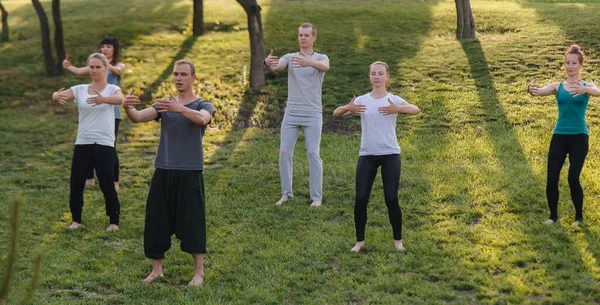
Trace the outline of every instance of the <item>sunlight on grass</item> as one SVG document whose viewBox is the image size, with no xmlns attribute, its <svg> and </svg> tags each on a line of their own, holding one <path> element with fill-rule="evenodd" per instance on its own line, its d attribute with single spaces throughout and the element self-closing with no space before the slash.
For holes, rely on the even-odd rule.
<svg viewBox="0 0 600 305">
<path fill-rule="evenodd" d="M 216 112 L 204 138 L 208 249 L 205 286 L 201 289 L 184 288 L 192 272 L 192 263 L 175 238 L 165 261 L 165 277 L 151 287 L 138 283 L 152 268 L 143 253 L 144 212 L 161 126 L 155 122 L 135 124 L 123 119 L 117 147 L 121 162 L 122 226 L 118 233 L 107 235 L 103 196 L 98 185 L 85 189 L 84 230 L 67 230 L 70 161 L 77 128 L 77 111 L 73 105 L 58 107 L 48 99 L 52 91 L 88 80 L 69 75 L 53 78 L 44 76 L 37 17 L 29 1 L 2 1 L 10 13 L 11 42 L 0 44 L 0 93 L 0 172 L 1 203 L 15 196 L 29 199 L 23 207 L 22 257 L 27 258 L 44 251 L 43 275 L 34 304 L 305 304 L 598 304 L 600 211 L 600 139 L 600 106 L 589 100 L 590 149 L 581 179 L 585 192 L 585 226 L 570 228 L 574 215 L 564 166 L 560 181 L 559 223 L 551 226 L 541 224 L 547 216 L 545 189 L 547 150 L 557 114 L 554 97 L 532 98 L 524 90 L 534 76 L 540 84 L 563 79 L 562 56 L 568 45 L 579 42 L 590 59 L 582 76 L 587 80 L 598 79 L 600 51 L 595 21 L 599 3 L 556 4 L 551 1 L 471 1 L 479 41 L 463 42 L 455 41 L 455 1 L 319 1 L 261 0 L 266 46 L 280 55 L 297 50 L 296 31 L 300 22 L 314 22 L 320 31 L 315 51 L 329 55 L 332 65 L 322 85 L 325 127 L 320 151 L 324 164 L 324 205 L 319 209 L 309 209 L 308 167 L 302 134 L 294 153 L 294 198 L 280 208 L 273 205 L 280 195 L 278 164 L 279 126 L 287 97 L 287 73 L 267 73 L 267 86 L 254 100 L 246 93 L 249 53 L 246 14 L 236 1 L 204 0 L 205 22 L 210 29 L 204 37 L 190 37 L 192 0 L 66 1 L 61 2 L 67 49 L 73 61 L 80 65 L 106 32 L 119 36 L 123 46 L 122 59 L 130 71 L 124 76 L 122 88 L 143 97 L 143 108 L 174 91 L 171 72 L 174 59 L 191 58 L 198 67 L 197 94 L 215 104 Z M 422 108 L 421 115 L 398 118 L 397 134 L 402 153 L 400 204 L 403 210 L 405 253 L 394 252 L 379 174 L 371 192 L 366 250 L 359 256 L 348 252 L 354 241 L 353 212 L 355 167 L 361 138 L 357 118 L 332 119 L 330 112 L 353 96 L 369 92 L 368 65 L 377 59 L 389 62 L 391 77 L 389 90 Z M 27 289 L 30 266 L 19 262 L 11 296 L 22 295 Z M 0 205 L 0 232 L 7 232 L 7 204 Z M 7 234 L 0 234 L 0 254 L 6 251 Z M 51 1 L 43 1 L 48 13 Z"/>
</svg>

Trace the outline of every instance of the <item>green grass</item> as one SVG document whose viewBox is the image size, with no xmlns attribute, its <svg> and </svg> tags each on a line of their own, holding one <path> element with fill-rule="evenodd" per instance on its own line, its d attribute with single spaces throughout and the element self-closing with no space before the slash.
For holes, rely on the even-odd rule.
<svg viewBox="0 0 600 305">
<path fill-rule="evenodd" d="M 0 267 L 5 268 L 11 198 L 23 198 L 20 251 L 9 299 L 16 301 L 27 291 L 35 254 L 43 254 L 42 278 L 33 304 L 542 304 L 594 304 L 600 302 L 600 147 L 600 109 L 593 97 L 589 107 L 590 149 L 581 179 L 585 192 L 585 227 L 569 227 L 574 215 L 565 174 L 561 180 L 560 223 L 550 227 L 541 224 L 548 215 L 545 196 L 546 155 L 557 109 L 551 97 L 532 98 L 523 91 L 534 76 L 540 84 L 563 79 L 562 55 L 570 43 L 579 43 L 590 58 L 582 77 L 599 82 L 600 41 L 595 24 L 600 4 L 476 1 L 472 4 L 479 41 L 456 42 L 454 1 L 358 1 L 279 0 L 261 1 L 266 47 L 281 55 L 298 49 L 294 33 L 301 22 L 310 21 L 318 27 L 316 51 L 329 55 L 332 67 L 325 77 L 323 89 L 325 122 L 321 151 L 324 162 L 324 207 L 309 209 L 308 169 L 302 136 L 297 145 L 294 167 L 295 197 L 282 207 L 272 205 L 279 197 L 278 128 L 287 95 L 286 74 L 268 75 L 268 85 L 257 100 L 244 97 L 249 59 L 245 14 L 235 1 L 205 0 L 205 17 L 212 29 L 206 36 L 191 39 L 191 1 L 97 1 L 61 1 L 67 49 L 74 64 L 81 65 L 107 32 L 120 38 L 124 49 L 122 59 L 130 71 L 124 78 L 124 90 L 135 89 L 148 102 L 172 90 L 170 73 L 173 60 L 187 56 L 199 66 L 198 94 L 214 102 L 218 111 L 205 139 L 208 242 L 205 286 L 197 290 L 185 287 L 192 274 L 192 258 L 181 251 L 175 238 L 165 261 L 165 278 L 150 286 L 139 284 L 152 267 L 143 254 L 142 236 L 145 204 L 159 133 L 158 124 L 122 122 L 118 148 L 122 167 L 122 222 L 120 232 L 106 235 L 107 220 L 99 187 L 91 187 L 85 194 L 84 231 L 68 231 L 68 183 L 72 146 L 76 134 L 77 114 L 72 105 L 63 108 L 51 104 L 51 91 L 88 80 L 68 75 L 54 78 L 44 76 L 37 19 L 29 1 L 2 1 L 10 14 L 12 42 L 0 44 Z M 332 109 L 369 90 L 368 65 L 378 59 L 390 63 L 392 78 L 389 90 L 422 108 L 422 115 L 398 119 L 398 138 L 403 151 L 400 201 L 403 209 L 405 253 L 395 253 L 379 177 L 372 191 L 365 252 L 357 255 L 348 252 L 354 241 L 353 211 L 354 175 L 360 139 L 357 119 L 332 119 Z M 48 13 L 51 2 L 43 2 Z"/>
</svg>

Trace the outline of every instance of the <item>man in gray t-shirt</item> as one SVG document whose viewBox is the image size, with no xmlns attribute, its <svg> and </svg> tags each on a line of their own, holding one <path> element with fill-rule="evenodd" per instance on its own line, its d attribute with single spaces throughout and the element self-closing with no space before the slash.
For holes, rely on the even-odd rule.
<svg viewBox="0 0 600 305">
<path fill-rule="evenodd" d="M 162 262 L 165 252 L 171 247 L 171 237 L 174 233 L 181 241 L 180 245 L 182 250 L 191 254 L 194 260 L 194 275 L 188 286 L 201 286 L 204 280 L 203 255 L 206 251 L 206 231 L 203 171 L 204 165 L 202 139 L 207 125 L 210 121 L 214 108 L 210 102 L 198 98 L 194 93 L 192 84 L 196 79 L 194 64 L 187 60 L 180 60 L 175 63 L 173 71 L 174 81 L 178 94 L 176 98 L 171 95 L 170 99 L 159 100 L 151 107 L 138 111 L 132 106 L 141 103 L 131 92 L 122 102 L 128 116 L 133 123 L 155 120 L 160 121 L 161 127 L 159 146 L 155 161 L 156 170 L 153 176 L 147 201 L 144 236 L 144 252 L 152 261 L 152 272 L 142 282 L 149 283 L 162 276 Z"/>
<path fill-rule="evenodd" d="M 298 41 L 300 48 L 299 52 L 286 54 L 280 59 L 271 52 L 264 62 L 269 71 L 288 70 L 288 99 L 281 128 L 280 157 L 279 162 L 282 191 L 282 197 L 275 205 L 280 205 L 293 196 L 292 189 L 292 162 L 293 152 L 301 128 L 304 130 L 309 167 L 311 206 L 320 206 L 322 202 L 322 191 L 323 165 L 319 155 L 322 125 L 322 84 L 325 74 L 329 69 L 329 59 L 326 55 L 313 52 L 313 45 L 317 38 L 315 27 L 309 23 L 303 23 L 298 30 Z"/>
</svg>

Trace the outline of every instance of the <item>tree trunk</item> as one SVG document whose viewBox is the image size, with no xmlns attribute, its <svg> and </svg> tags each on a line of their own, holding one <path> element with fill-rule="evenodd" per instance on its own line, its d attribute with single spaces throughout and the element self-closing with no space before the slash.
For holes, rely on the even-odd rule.
<svg viewBox="0 0 600 305">
<path fill-rule="evenodd" d="M 55 34 L 54 38 L 55 48 L 57 56 L 57 64 L 56 66 L 59 73 L 63 72 L 62 62 L 65 58 L 66 54 L 64 44 L 64 37 L 62 23 L 60 8 L 60 0 L 52 0 L 52 9 L 53 19 L 55 27 Z"/>
<path fill-rule="evenodd" d="M 42 48 L 44 56 L 45 63 L 45 67 L 48 74 L 53 75 L 58 74 L 52 53 L 51 46 L 50 37 L 49 39 L 50 34 L 49 25 L 48 21 L 47 16 L 42 6 L 38 0 L 32 0 L 33 5 L 39 18 L 41 30 L 42 42 Z"/>
<path fill-rule="evenodd" d="M 243 7 L 247 14 L 248 24 L 248 28 L 250 39 L 251 56 L 250 77 L 250 87 L 253 89 L 259 90 L 263 88 L 265 84 L 264 64 L 263 64 L 265 56 L 264 40 L 264 36 L 262 24 L 261 13 L 260 15 L 261 8 L 255 0 L 236 0 Z"/>
<path fill-rule="evenodd" d="M 457 13 L 457 25 L 456 36 L 458 40 L 467 39 L 472 39 L 476 38 L 475 27 L 474 21 L 470 4 L 470 0 L 455 0 L 456 7 Z"/>
<path fill-rule="evenodd" d="M 193 35 L 195 36 L 199 36 L 203 35 L 205 31 L 203 19 L 203 0 L 193 0 Z"/>
<path fill-rule="evenodd" d="M 1 15 L 2 31 L 0 37 L 0 41 L 8 41 L 9 39 L 9 28 L 7 19 L 8 17 L 8 13 L 5 9 L 1 3 L 0 4 L 0 10 L 2 14 Z"/>
</svg>

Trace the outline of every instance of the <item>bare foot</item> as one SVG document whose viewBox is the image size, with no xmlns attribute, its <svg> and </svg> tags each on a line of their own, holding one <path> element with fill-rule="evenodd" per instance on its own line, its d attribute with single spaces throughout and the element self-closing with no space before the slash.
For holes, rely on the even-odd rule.
<svg viewBox="0 0 600 305">
<path fill-rule="evenodd" d="M 72 229 L 80 229 L 84 227 L 81 223 L 76 222 L 72 222 L 72 224 L 67 228 Z"/>
<path fill-rule="evenodd" d="M 544 224 L 549 225 L 553 224 L 555 221 L 551 219 L 547 219 L 544 223 Z"/>
<path fill-rule="evenodd" d="M 571 226 L 574 227 L 578 227 L 579 226 L 581 222 L 579 221 L 574 221 Z"/>
<path fill-rule="evenodd" d="M 151 283 L 156 279 L 160 277 L 163 277 L 163 273 L 161 272 L 156 272 L 156 274 L 153 270 L 143 281 L 142 279 L 142 283 L 146 283 L 147 284 Z"/>
<path fill-rule="evenodd" d="M 194 276 L 190 282 L 189 281 L 188 286 L 190 286 L 197 287 L 202 285 L 203 283 L 203 275 L 199 276 Z"/>
<path fill-rule="evenodd" d="M 322 201 L 320 200 L 314 200 L 311 204 L 310 206 L 313 207 L 320 207 L 322 205 Z"/>
<path fill-rule="evenodd" d="M 397 251 L 404 251 L 406 250 L 403 245 L 402 242 L 402 240 L 394 240 L 394 244 Z"/>
<path fill-rule="evenodd" d="M 119 191 L 118 190 L 120 189 L 120 185 L 118 181 L 115 181 L 114 184 L 115 190 Z"/>
<path fill-rule="evenodd" d="M 92 179 L 86 179 L 85 185 L 88 186 L 90 186 L 95 185 L 95 181 L 92 177 Z"/>
<path fill-rule="evenodd" d="M 354 247 L 352 247 L 350 251 L 352 252 L 359 253 L 361 249 L 364 245 L 364 241 L 360 241 L 362 242 L 357 242 Z"/>
<path fill-rule="evenodd" d="M 106 230 L 106 232 L 110 232 L 117 231 L 119 230 L 119 226 L 115 224 L 110 224 Z"/>
<path fill-rule="evenodd" d="M 275 203 L 275 205 L 280 206 L 284 203 L 290 198 L 283 196 L 280 200 Z"/>
</svg>

